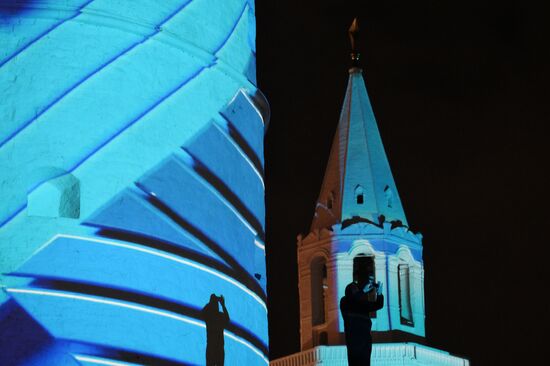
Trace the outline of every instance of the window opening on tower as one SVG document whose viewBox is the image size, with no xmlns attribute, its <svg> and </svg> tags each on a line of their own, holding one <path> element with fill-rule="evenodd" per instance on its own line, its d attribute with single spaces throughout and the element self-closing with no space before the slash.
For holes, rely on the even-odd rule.
<svg viewBox="0 0 550 366">
<path fill-rule="evenodd" d="M 391 189 L 387 184 L 384 189 L 384 193 L 386 201 L 386 204 L 388 208 L 392 208 L 393 206 L 393 193 Z"/>
<path fill-rule="evenodd" d="M 359 204 L 363 204 L 364 202 L 364 196 L 363 189 L 361 185 L 357 185 L 355 189 L 356 203 Z"/>
<path fill-rule="evenodd" d="M 328 287 L 326 262 L 324 258 L 318 257 L 311 262 L 311 300 L 312 322 L 313 326 L 319 325 L 325 323 L 325 293 Z"/>
<path fill-rule="evenodd" d="M 328 199 L 327 200 L 327 207 L 328 209 L 332 209 L 333 207 L 334 196 L 332 192 L 329 195 Z"/>
<path fill-rule="evenodd" d="M 408 264 L 399 264 L 398 267 L 398 284 L 399 300 L 400 316 L 401 324 L 412 326 L 413 324 L 413 320 L 411 303 L 410 288 L 410 272 Z"/>
<path fill-rule="evenodd" d="M 358 254 L 353 260 L 353 280 L 357 281 L 359 277 L 364 276 L 368 277 L 370 276 L 374 277 L 374 281 L 376 282 L 375 270 L 374 257 L 372 256 L 368 256 L 364 254 Z M 376 312 L 372 312 L 368 315 L 372 318 L 376 318 Z"/>
</svg>

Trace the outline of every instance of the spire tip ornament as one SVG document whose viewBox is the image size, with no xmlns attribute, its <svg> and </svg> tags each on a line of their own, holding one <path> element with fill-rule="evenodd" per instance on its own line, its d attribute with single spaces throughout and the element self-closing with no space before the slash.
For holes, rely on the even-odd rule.
<svg viewBox="0 0 550 366">
<path fill-rule="evenodd" d="M 357 17 L 355 17 L 352 22 L 348 30 L 348 34 L 350 38 L 351 46 L 351 52 L 350 54 L 352 63 L 352 67 L 359 67 L 360 54 L 357 50 L 356 43 L 358 39 L 359 28 L 358 21 Z"/>
</svg>

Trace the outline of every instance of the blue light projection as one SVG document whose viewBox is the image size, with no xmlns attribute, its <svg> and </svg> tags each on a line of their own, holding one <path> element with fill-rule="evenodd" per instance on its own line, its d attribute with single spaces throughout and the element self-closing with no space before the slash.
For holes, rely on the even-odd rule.
<svg viewBox="0 0 550 366">
<path fill-rule="evenodd" d="M 226 364 L 266 365 L 268 349 L 264 228 L 263 136 L 269 115 L 267 103 L 255 85 L 255 24 L 253 0 L 184 0 L 116 2 L 111 0 L 23 1 L 17 3 L 0 0 L 0 84 L 3 101 L 0 105 L 0 266 L 2 290 L 0 297 L 0 365 L 171 365 L 204 364 L 207 350 L 206 325 L 201 310 L 210 300 L 211 294 L 222 295 L 231 320 L 222 330 Z"/>
<path fill-rule="evenodd" d="M 347 286 L 354 280 L 354 269 L 373 276 L 383 284 L 384 306 L 371 321 L 374 342 L 398 341 L 417 341 L 425 335 L 424 274 L 422 235 L 409 229 L 404 211 L 385 151 L 367 91 L 362 70 L 356 66 L 349 69 L 348 84 L 339 120 L 309 234 L 298 237 L 298 261 L 300 269 L 301 344 L 303 350 L 322 344 L 337 345 L 344 338 L 344 324 L 341 312 L 336 310 Z M 328 315 L 321 316 L 323 308 Z"/>
</svg>

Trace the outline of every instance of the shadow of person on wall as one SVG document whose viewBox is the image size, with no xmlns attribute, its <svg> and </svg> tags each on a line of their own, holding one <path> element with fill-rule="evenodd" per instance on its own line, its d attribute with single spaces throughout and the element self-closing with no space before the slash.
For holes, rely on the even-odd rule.
<svg viewBox="0 0 550 366">
<path fill-rule="evenodd" d="M 211 293 L 210 300 L 203 308 L 201 312 L 203 320 L 205 321 L 207 335 L 206 358 L 206 366 L 224 366 L 224 328 L 226 328 L 230 320 L 228 312 L 225 306 L 225 301 L 223 295 L 219 296 L 219 297 Z"/>
</svg>

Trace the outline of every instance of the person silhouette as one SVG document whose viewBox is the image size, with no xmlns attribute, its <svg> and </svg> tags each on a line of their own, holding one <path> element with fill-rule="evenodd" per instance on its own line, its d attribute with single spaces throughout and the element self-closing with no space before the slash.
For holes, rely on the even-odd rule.
<svg viewBox="0 0 550 366">
<path fill-rule="evenodd" d="M 372 348 L 372 342 L 371 331 L 372 323 L 369 314 L 382 308 L 384 303 L 384 298 L 382 294 L 382 285 L 380 282 L 374 283 L 374 276 L 368 274 L 364 272 L 354 271 L 354 281 L 347 285 L 344 296 L 340 299 L 340 308 L 344 322 L 344 328 L 348 359 L 348 366 L 370 366 L 370 360 Z"/>
<path fill-rule="evenodd" d="M 226 328 L 230 320 L 228 312 L 225 305 L 225 301 L 223 295 L 219 296 L 219 297 L 211 293 L 210 300 L 203 308 L 201 312 L 203 320 L 205 321 L 207 335 L 206 358 L 206 366 L 224 366 L 224 328 Z M 222 312 L 218 311 L 221 304 Z"/>
</svg>

